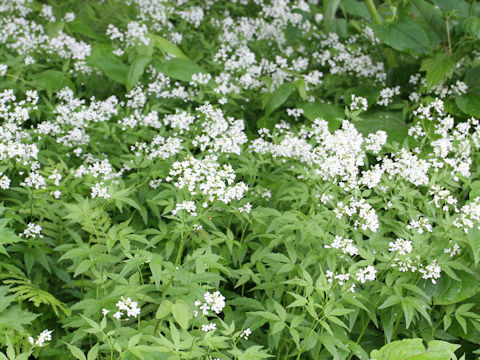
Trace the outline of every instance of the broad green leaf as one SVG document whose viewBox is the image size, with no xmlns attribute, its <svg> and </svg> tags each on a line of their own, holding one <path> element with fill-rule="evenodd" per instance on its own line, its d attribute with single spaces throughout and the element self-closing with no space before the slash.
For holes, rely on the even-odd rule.
<svg viewBox="0 0 480 360">
<path fill-rule="evenodd" d="M 79 348 L 74 345 L 67 343 L 65 343 L 74 357 L 79 360 L 86 360 L 86 358 L 84 354 Z"/>
<path fill-rule="evenodd" d="M 93 46 L 91 54 L 87 59 L 87 63 L 88 65 L 102 70 L 105 75 L 110 78 L 121 84 L 126 85 L 127 81 L 127 75 L 129 71 L 129 67 L 120 61 L 117 56 L 112 53 L 113 49 L 112 47 L 103 45 L 104 46 Z"/>
<path fill-rule="evenodd" d="M 188 327 L 189 321 L 193 316 L 193 314 L 190 308 L 187 304 L 180 302 L 178 302 L 172 305 L 172 312 L 173 316 L 176 321 L 183 329 L 187 329 Z"/>
<path fill-rule="evenodd" d="M 70 80 L 68 80 L 62 72 L 54 70 L 46 70 L 46 71 L 33 75 L 32 79 L 32 83 L 34 83 L 38 88 L 53 91 L 58 91 L 64 88 L 68 83 L 72 87 Z"/>
<path fill-rule="evenodd" d="M 385 131 L 387 133 L 389 142 L 395 141 L 401 144 L 408 134 L 408 126 L 403 120 L 400 112 L 374 111 L 376 112 L 368 112 L 361 115 L 362 120 L 353 123 L 359 132 L 366 136 L 371 133 L 381 130 Z"/>
<path fill-rule="evenodd" d="M 332 32 L 332 28 L 335 17 L 336 12 L 338 7 L 340 3 L 340 0 L 325 0 L 324 2 L 323 9 L 323 13 L 324 17 L 323 19 L 325 26 L 326 31 L 328 32 Z"/>
<path fill-rule="evenodd" d="M 367 8 L 364 2 L 363 1 L 353 0 L 342 0 L 339 5 L 345 10 L 348 14 L 356 16 L 361 17 L 368 20 L 370 19 L 370 16 Z"/>
<path fill-rule="evenodd" d="M 188 58 L 176 45 L 164 38 L 158 35 L 153 35 L 154 42 L 156 47 L 162 51 L 176 56 L 177 57 L 188 59 Z"/>
<path fill-rule="evenodd" d="M 475 117 L 480 118 L 480 94 L 474 94 L 470 93 L 465 95 L 455 97 L 455 101 L 456 105 L 465 113 L 471 116 Z"/>
<path fill-rule="evenodd" d="M 465 76 L 464 81 L 468 87 L 469 91 L 472 92 L 476 93 L 480 93 L 480 66 L 477 66 L 473 68 L 468 70 L 467 69 Z"/>
<path fill-rule="evenodd" d="M 459 270 L 455 273 L 462 281 L 457 281 L 447 276 L 441 276 L 434 285 L 430 280 L 425 280 L 423 290 L 428 295 L 433 297 L 434 304 L 439 305 L 447 305 L 456 303 L 471 297 L 480 291 L 480 284 L 474 276 L 464 271 Z"/>
<path fill-rule="evenodd" d="M 423 60 L 420 70 L 422 71 L 426 71 L 426 77 L 427 87 L 431 88 L 439 83 L 440 81 L 450 77 L 455 69 L 456 65 L 456 61 L 450 56 L 443 53 L 439 53 L 428 59 Z"/>
<path fill-rule="evenodd" d="M 412 0 L 412 2 L 418 10 L 420 14 L 436 33 L 444 42 L 448 41 L 447 36 L 446 23 L 444 17 L 442 13 L 438 8 L 424 0 Z"/>
<path fill-rule="evenodd" d="M 473 36 L 477 38 L 480 38 L 480 18 L 472 16 L 467 18 L 462 22 L 462 27 L 464 31 L 469 33 Z"/>
<path fill-rule="evenodd" d="M 292 83 L 284 83 L 276 89 L 272 94 L 265 107 L 265 112 L 266 116 L 270 115 L 273 111 L 282 105 L 286 101 L 293 91 L 296 86 Z"/>
<path fill-rule="evenodd" d="M 169 60 L 163 63 L 156 65 L 155 68 L 159 71 L 172 78 L 186 82 L 190 82 L 193 74 L 204 73 L 208 72 L 203 68 L 194 62 L 188 59 L 184 58 L 177 57 Z"/>
<path fill-rule="evenodd" d="M 328 122 L 330 132 L 339 128 L 341 124 L 344 117 L 344 110 L 337 107 L 333 105 L 326 103 L 301 103 L 296 106 L 304 110 L 304 116 L 313 122 L 317 118 L 322 118 Z"/>
<path fill-rule="evenodd" d="M 395 341 L 388 344 L 377 350 L 373 350 L 370 355 L 371 360 L 391 360 L 410 359 L 412 356 L 420 354 L 424 352 L 425 348 L 422 343 L 422 339 L 405 339 L 403 340 Z"/>
<path fill-rule="evenodd" d="M 161 259 L 157 256 L 156 256 L 149 262 L 149 266 L 155 285 L 158 291 L 160 289 L 161 275 L 162 275 L 161 270 L 162 268 L 161 263 Z"/>
<path fill-rule="evenodd" d="M 97 343 L 89 350 L 87 356 L 87 360 L 97 360 L 98 356 L 99 348 L 99 344 Z"/>
<path fill-rule="evenodd" d="M 127 77 L 127 91 L 130 91 L 137 83 L 140 78 L 143 74 L 146 67 L 149 63 L 151 61 L 151 57 L 143 56 L 139 56 L 134 59 L 134 60 L 132 64 L 130 65 Z"/>
<path fill-rule="evenodd" d="M 429 37 L 425 30 L 418 22 L 408 18 L 399 18 L 401 19 L 393 23 L 385 25 L 374 25 L 376 36 L 386 44 L 397 50 L 419 54 L 431 52 L 436 46 L 438 42 L 434 43 Z"/>
<path fill-rule="evenodd" d="M 173 304 L 168 300 L 164 300 L 159 306 L 157 310 L 155 318 L 156 317 L 157 319 L 161 319 L 167 316 L 171 312 Z"/>
<path fill-rule="evenodd" d="M 102 40 L 102 37 L 97 34 L 93 29 L 84 22 L 83 21 L 75 20 L 74 22 L 68 23 L 66 25 L 67 29 L 95 40 Z"/>
<path fill-rule="evenodd" d="M 480 256 L 480 231 L 478 228 L 478 224 L 474 224 L 473 228 L 469 229 L 468 236 L 468 240 L 472 249 L 473 255 L 474 255 L 474 259 L 476 266 L 479 262 Z"/>
<path fill-rule="evenodd" d="M 441 9 L 441 10 L 450 12 L 453 11 L 455 12 L 457 16 L 465 16 L 469 13 L 470 7 L 471 5 L 467 2 L 463 0 L 433 0 L 433 3 Z"/>
</svg>

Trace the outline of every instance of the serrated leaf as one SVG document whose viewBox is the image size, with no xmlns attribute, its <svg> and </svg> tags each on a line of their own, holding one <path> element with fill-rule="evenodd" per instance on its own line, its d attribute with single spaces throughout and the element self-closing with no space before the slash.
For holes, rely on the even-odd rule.
<svg viewBox="0 0 480 360">
<path fill-rule="evenodd" d="M 438 43 L 433 43 L 423 28 L 418 22 L 408 18 L 400 18 L 399 20 L 393 23 L 385 25 L 374 25 L 375 35 L 386 44 L 397 50 L 417 54 L 428 53 L 432 51 Z"/>
<path fill-rule="evenodd" d="M 186 58 L 178 58 L 173 58 L 165 62 L 155 66 L 157 70 L 174 79 L 183 81 L 190 82 L 193 74 L 204 73 L 208 72 L 203 68 L 194 62 Z"/>
<path fill-rule="evenodd" d="M 284 83 L 277 88 L 272 94 L 265 107 L 265 112 L 266 116 L 270 115 L 273 111 L 282 105 L 288 98 L 296 87 L 293 83 Z"/>
<path fill-rule="evenodd" d="M 97 360 L 98 356 L 99 348 L 99 344 L 97 343 L 89 350 L 87 356 L 87 360 Z"/>
<path fill-rule="evenodd" d="M 84 354 L 79 348 L 74 345 L 67 343 L 65 343 L 74 357 L 79 360 L 87 360 Z"/>
<path fill-rule="evenodd" d="M 151 61 L 151 57 L 143 56 L 139 56 L 134 59 L 134 60 L 132 64 L 130 65 L 127 77 L 127 91 L 129 91 L 136 85 L 140 78 L 143 74 L 146 67 L 150 62 Z"/>
<path fill-rule="evenodd" d="M 455 100 L 456 105 L 465 113 L 471 116 L 473 116 L 477 118 L 480 118 L 480 94 L 476 94 L 470 93 L 472 94 L 468 94 L 456 97 Z"/>
<path fill-rule="evenodd" d="M 168 300 L 164 300 L 159 306 L 156 313 L 156 317 L 157 319 L 161 319 L 165 317 L 171 312 L 173 304 Z"/>
<path fill-rule="evenodd" d="M 450 56 L 446 54 L 440 53 L 432 57 L 427 59 L 423 60 L 420 70 L 422 71 L 426 71 L 426 77 L 427 87 L 430 89 L 441 81 L 445 79 L 450 77 L 455 69 L 456 65 L 456 61 Z"/>
<path fill-rule="evenodd" d="M 181 329 L 187 329 L 188 327 L 189 321 L 193 316 L 192 312 L 190 308 L 187 304 L 180 302 L 176 302 L 178 303 L 173 304 L 172 309 L 171 307 L 172 314 L 177 323 L 183 328 Z"/>
<path fill-rule="evenodd" d="M 155 41 L 155 46 L 162 51 L 176 56 L 177 57 L 188 59 L 188 58 L 176 45 L 164 38 L 158 35 L 153 35 L 154 43 Z"/>
</svg>

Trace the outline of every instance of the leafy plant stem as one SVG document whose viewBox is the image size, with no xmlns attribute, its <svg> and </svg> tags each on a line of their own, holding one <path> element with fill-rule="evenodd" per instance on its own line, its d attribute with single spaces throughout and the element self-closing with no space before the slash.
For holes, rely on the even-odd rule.
<svg viewBox="0 0 480 360">
<path fill-rule="evenodd" d="M 447 13 L 446 20 L 446 27 L 448 43 L 448 53 L 450 54 L 452 53 L 452 49 L 451 38 L 449 26 L 449 17 L 450 17 Z"/>
<path fill-rule="evenodd" d="M 367 7 L 369 13 L 371 17 L 374 24 L 379 25 L 381 24 L 381 20 L 374 3 L 373 4 L 373 0 L 365 0 L 365 3 Z"/>
</svg>

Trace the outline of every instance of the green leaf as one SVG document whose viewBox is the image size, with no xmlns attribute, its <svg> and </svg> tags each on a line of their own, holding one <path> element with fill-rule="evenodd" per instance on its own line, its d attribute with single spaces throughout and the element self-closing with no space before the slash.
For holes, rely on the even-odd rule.
<svg viewBox="0 0 480 360">
<path fill-rule="evenodd" d="M 455 273 L 462 281 L 457 281 L 447 276 L 442 276 L 438 279 L 436 284 L 432 284 L 429 280 L 424 281 L 424 287 L 423 289 L 426 294 L 432 296 L 435 305 L 446 305 L 453 304 L 474 296 L 480 289 L 479 283 L 473 275 L 464 271 L 459 270 Z"/>
<path fill-rule="evenodd" d="M 426 78 L 427 86 L 429 89 L 438 84 L 440 81 L 450 77 L 455 69 L 456 65 L 456 61 L 450 56 L 443 53 L 439 53 L 434 56 L 430 58 L 423 60 L 420 70 L 422 71 L 426 71 Z"/>
<path fill-rule="evenodd" d="M 464 81 L 468 87 L 469 91 L 469 92 L 480 93 L 480 66 L 477 66 L 473 68 L 468 70 L 467 71 L 465 75 Z"/>
<path fill-rule="evenodd" d="M 365 19 L 370 20 L 370 16 L 367 8 L 364 2 L 363 1 L 351 0 L 342 0 L 340 4 L 340 5 L 348 14 L 364 18 Z"/>
<path fill-rule="evenodd" d="M 65 343 L 74 357 L 79 360 L 87 360 L 83 352 L 77 347 L 71 344 L 67 343 Z"/>
<path fill-rule="evenodd" d="M 113 49 L 112 47 L 103 45 L 97 45 L 92 48 L 91 55 L 87 59 L 87 63 L 88 65 L 102 70 L 104 74 L 108 77 L 121 84 L 126 85 L 127 81 L 127 75 L 129 71 L 129 67 L 123 63 L 112 53 Z"/>
<path fill-rule="evenodd" d="M 438 8 L 424 0 L 412 0 L 413 4 L 418 10 L 420 14 L 436 33 L 439 37 L 444 42 L 448 41 L 447 36 L 446 23 L 444 17 L 442 13 Z"/>
<path fill-rule="evenodd" d="M 99 344 L 97 343 L 89 350 L 87 356 L 87 360 L 96 360 L 98 357 L 99 348 Z"/>
<path fill-rule="evenodd" d="M 162 268 L 161 263 L 161 259 L 157 256 L 156 255 L 149 263 L 149 267 L 151 271 L 153 280 L 158 291 L 160 289 L 160 285 L 162 272 L 161 273 Z"/>
<path fill-rule="evenodd" d="M 469 3 L 463 0 L 433 0 L 433 3 L 441 9 L 441 10 L 450 12 L 453 11 L 459 16 L 464 16 L 468 14 L 469 13 L 470 5 Z"/>
<path fill-rule="evenodd" d="M 177 46 L 166 39 L 158 35 L 153 35 L 155 46 L 163 52 L 171 54 L 176 56 L 177 57 L 188 59 L 188 58 Z"/>
<path fill-rule="evenodd" d="M 480 38 L 480 18 L 472 16 L 467 18 L 462 22 L 462 27 L 464 31 L 469 33 L 473 36 L 477 38 Z"/>
<path fill-rule="evenodd" d="M 473 228 L 469 229 L 468 236 L 468 240 L 473 252 L 475 264 L 476 266 L 479 262 L 480 256 L 480 231 L 477 226 L 473 226 Z"/>
<path fill-rule="evenodd" d="M 362 120 L 354 122 L 354 124 L 358 131 L 365 136 L 378 130 L 382 130 L 386 132 L 390 143 L 395 141 L 401 144 L 408 135 L 408 126 L 403 120 L 401 112 L 385 111 L 376 111 L 374 112 L 368 112 L 361 116 Z"/>
<path fill-rule="evenodd" d="M 405 339 L 403 340 L 395 341 L 387 344 L 378 350 L 373 350 L 370 355 L 372 360 L 389 360 L 410 359 L 410 357 L 423 353 L 426 349 L 422 343 L 422 339 Z"/>
<path fill-rule="evenodd" d="M 204 73 L 208 72 L 203 68 L 194 62 L 186 58 L 176 57 L 178 58 L 173 58 L 163 63 L 156 65 L 155 68 L 159 71 L 172 78 L 175 79 L 187 82 L 190 82 L 193 74 Z"/>
<path fill-rule="evenodd" d="M 71 83 L 65 76 L 62 72 L 54 70 L 46 70 L 46 71 L 33 75 L 32 79 L 32 83 L 36 85 L 38 88 L 53 91 L 58 91 L 64 88 L 68 84 L 72 87 Z"/>
<path fill-rule="evenodd" d="M 173 316 L 176 321 L 183 329 L 187 329 L 189 321 L 193 316 L 192 312 L 190 308 L 187 304 L 180 302 L 178 302 L 172 305 L 172 312 Z"/>
<path fill-rule="evenodd" d="M 335 17 L 336 12 L 340 3 L 340 0 L 326 0 L 324 1 L 323 10 L 323 15 L 324 15 L 323 19 L 325 26 L 326 31 L 328 32 L 332 32 L 332 29 Z"/>
<path fill-rule="evenodd" d="M 67 29 L 95 40 L 102 40 L 102 37 L 98 35 L 95 31 L 90 28 L 86 23 L 82 21 L 76 20 L 76 21 L 69 23 L 66 24 Z"/>
<path fill-rule="evenodd" d="M 136 85 L 140 78 L 143 74 L 146 67 L 150 62 L 151 61 L 151 57 L 143 56 L 137 56 L 133 62 L 130 66 L 127 77 L 127 91 L 129 91 Z"/>
<path fill-rule="evenodd" d="M 273 111 L 279 107 L 286 101 L 293 91 L 296 86 L 292 83 L 284 83 L 275 90 L 272 94 L 265 107 L 265 112 L 266 116 L 270 115 Z"/>
<path fill-rule="evenodd" d="M 156 313 L 156 319 L 161 319 L 165 317 L 171 312 L 173 304 L 168 300 L 164 300 L 159 306 Z"/>
<path fill-rule="evenodd" d="M 313 121 L 318 118 L 322 118 L 328 122 L 329 130 L 333 131 L 339 128 L 341 124 L 344 117 L 344 110 L 334 105 L 326 103 L 299 103 L 296 108 L 300 108 L 304 110 L 304 116 L 310 120 Z"/>
<path fill-rule="evenodd" d="M 374 25 L 376 36 L 386 44 L 397 50 L 406 52 L 419 54 L 432 52 L 431 51 L 435 48 L 438 43 L 432 41 L 422 26 L 418 22 L 408 18 L 401 18 L 398 21 L 387 25 Z"/>
<path fill-rule="evenodd" d="M 471 116 L 475 117 L 480 118 L 480 94 L 474 94 L 470 93 L 465 95 L 455 97 L 455 101 L 456 105 L 465 113 Z"/>
</svg>

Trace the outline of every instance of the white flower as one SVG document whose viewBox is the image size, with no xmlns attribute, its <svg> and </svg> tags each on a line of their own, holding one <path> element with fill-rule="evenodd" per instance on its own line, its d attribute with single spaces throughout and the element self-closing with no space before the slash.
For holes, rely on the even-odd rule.
<svg viewBox="0 0 480 360">
<path fill-rule="evenodd" d="M 120 319 L 123 314 L 121 313 L 123 312 L 118 311 L 117 312 L 113 314 L 113 317 L 117 319 Z"/>
<path fill-rule="evenodd" d="M 116 305 L 119 310 L 122 310 L 127 312 L 127 317 L 135 317 L 135 318 L 140 314 L 141 310 L 141 309 L 137 307 L 137 302 L 133 301 L 129 298 L 126 299 L 122 296 L 120 300 L 118 301 Z"/>
<path fill-rule="evenodd" d="M 216 328 L 216 324 L 214 323 L 210 323 L 206 325 L 202 325 L 202 331 L 207 332 L 213 330 L 217 329 Z"/>
<path fill-rule="evenodd" d="M 53 331 L 47 329 L 45 330 L 38 335 L 36 342 L 34 338 L 30 336 L 28 337 L 30 344 L 41 347 L 45 344 L 44 343 L 51 340 L 51 335 Z"/>
<path fill-rule="evenodd" d="M 20 237 L 31 238 L 36 238 L 37 236 L 41 238 L 43 238 L 43 234 L 41 234 L 41 231 L 42 229 L 40 225 L 36 225 L 35 223 L 30 223 L 26 226 L 28 227 L 20 234 L 19 235 Z"/>
<path fill-rule="evenodd" d="M 103 307 L 102 312 L 103 316 L 105 316 L 111 311 L 109 310 L 108 310 L 104 308 Z"/>
<path fill-rule="evenodd" d="M 239 336 L 241 338 L 245 338 L 243 339 L 247 340 L 249 336 L 252 332 L 250 329 L 251 328 L 248 328 L 246 329 L 241 332 Z"/>
</svg>

